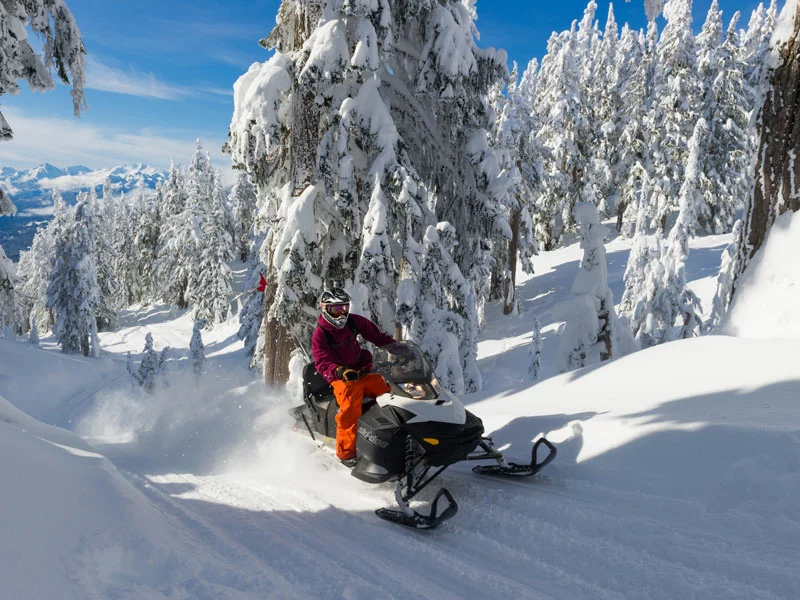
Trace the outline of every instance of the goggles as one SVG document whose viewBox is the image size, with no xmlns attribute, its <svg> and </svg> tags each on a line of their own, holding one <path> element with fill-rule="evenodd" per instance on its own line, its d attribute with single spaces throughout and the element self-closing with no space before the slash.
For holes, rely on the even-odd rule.
<svg viewBox="0 0 800 600">
<path fill-rule="evenodd" d="M 327 305 L 323 307 L 326 313 L 332 317 L 335 318 L 343 317 L 348 315 L 350 310 L 350 304 L 333 304 L 331 305 Z"/>
</svg>

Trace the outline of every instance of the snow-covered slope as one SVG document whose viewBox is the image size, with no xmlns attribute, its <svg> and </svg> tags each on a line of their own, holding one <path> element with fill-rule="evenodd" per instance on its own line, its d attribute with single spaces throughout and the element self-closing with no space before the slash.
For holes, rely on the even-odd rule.
<svg viewBox="0 0 800 600">
<path fill-rule="evenodd" d="M 800 217 L 795 213 L 789 212 L 777 218 L 768 234 L 763 247 L 756 255 L 737 284 L 737 290 L 727 316 L 719 329 L 723 333 L 751 338 L 800 338 L 800 264 L 794 259 L 800 249 Z"/>
<path fill-rule="evenodd" d="M 43 349 L 0 341 L 0 392 L 19 409 L 82 434 L 80 439 L 35 423 L 6 424 L 3 471 L 4 481 L 29 481 L 27 488 L 0 487 L 0 511 L 18 526 L 12 544 L 0 540 L 0 551 L 13 556 L 0 562 L 0 582 L 13 575 L 15 598 L 39 598 L 37 585 L 63 585 L 79 597 L 156 598 L 437 598 L 784 599 L 800 597 L 800 404 L 800 363 L 796 359 L 797 339 L 747 340 L 722 335 L 673 343 L 531 385 L 526 376 L 533 313 L 544 325 L 545 374 L 553 375 L 557 334 L 581 251 L 574 246 L 539 257 L 537 277 L 521 280 L 522 315 L 513 319 L 492 306 L 478 356 L 487 389 L 464 399 L 510 456 L 525 459 L 533 437 L 542 431 L 559 444 L 559 458 L 533 481 L 482 479 L 460 464 L 441 477 L 461 505 L 458 515 L 433 532 L 410 531 L 377 519 L 371 511 L 393 503 L 393 486 L 370 486 L 356 480 L 306 436 L 291 432 L 287 410 L 293 403 L 286 391 L 266 389 L 244 369 L 234 320 L 204 334 L 210 370 L 201 381 L 189 376 L 184 354 L 192 331 L 188 315 L 172 315 L 166 307 L 142 308 L 129 314 L 120 331 L 102 335 L 107 356 L 99 361 L 59 355 L 45 339 Z M 158 347 L 175 347 L 169 388 L 151 396 L 136 393 L 127 382 L 122 358 L 127 350 L 141 351 L 146 330 L 152 333 Z M 709 305 L 723 237 L 696 240 L 687 268 L 693 287 Z M 44 532 L 31 516 L 33 509 L 75 523 L 62 531 L 48 527 L 52 542 L 39 567 L 35 557 Z M 619 238 L 608 245 L 610 286 L 617 300 L 629 244 Z M 22 429 L 57 443 L 112 459 L 70 454 L 51 444 L 42 445 Z M 91 503 L 85 506 L 73 496 L 91 480 Z M 50 476 L 55 467 L 80 486 Z"/>
</svg>

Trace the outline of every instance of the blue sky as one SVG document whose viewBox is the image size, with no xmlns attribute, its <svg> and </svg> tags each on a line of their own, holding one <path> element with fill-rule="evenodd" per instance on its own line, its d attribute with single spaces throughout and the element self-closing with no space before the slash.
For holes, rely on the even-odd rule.
<svg viewBox="0 0 800 600">
<path fill-rule="evenodd" d="M 195 138 L 201 138 L 218 167 L 228 163 L 219 150 L 225 140 L 233 108 L 232 85 L 252 62 L 266 60 L 269 54 L 256 43 L 273 27 L 279 0 L 67 0 L 82 32 L 89 55 L 87 101 L 90 108 L 80 119 L 73 119 L 68 87 L 62 85 L 48 94 L 34 94 L 25 89 L 17 96 L 2 96 L 2 110 L 17 135 L 15 141 L 0 143 L 0 165 L 26 169 L 46 161 L 59 166 L 82 164 L 95 168 L 137 161 L 161 167 L 168 166 L 170 158 L 181 163 L 189 162 Z M 541 57 L 551 31 L 568 29 L 572 20 L 580 18 L 588 0 L 561 0 L 555 3 L 536 0 L 478 0 L 480 45 L 504 48 L 512 59 L 524 65 L 532 56 Z M 646 24 L 641 0 L 613 3 L 617 20 L 638 28 Z M 737 9 L 743 13 L 741 26 L 745 26 L 758 1 L 719 0 L 727 20 Z M 694 0 L 695 28 L 701 25 L 712 0 Z M 609 1 L 597 0 L 601 29 L 605 24 Z"/>
</svg>

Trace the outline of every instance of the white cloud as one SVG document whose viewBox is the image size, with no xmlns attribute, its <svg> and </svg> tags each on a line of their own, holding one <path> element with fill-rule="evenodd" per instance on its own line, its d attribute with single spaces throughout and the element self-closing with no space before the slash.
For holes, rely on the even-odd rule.
<svg viewBox="0 0 800 600">
<path fill-rule="evenodd" d="M 161 168 L 168 168 L 171 160 L 183 164 L 188 164 L 194 152 L 196 134 L 181 134 L 177 137 L 166 137 L 150 131 L 125 131 L 121 129 L 99 128 L 78 119 L 42 118 L 28 116 L 20 109 L 5 107 L 4 111 L 14 124 L 14 137 L 12 141 L 0 142 L 0 164 L 20 169 L 28 169 L 46 162 L 62 167 L 80 165 L 95 169 L 126 164 L 139 163 Z M 232 183 L 235 179 L 230 166 L 230 158 L 220 152 L 222 141 L 211 136 L 199 136 L 205 148 L 210 153 L 214 166 L 220 169 L 226 183 Z"/>
<path fill-rule="evenodd" d="M 53 216 L 55 209 L 53 205 L 49 206 L 34 208 L 29 208 L 19 212 L 17 215 L 19 217 L 38 217 Z"/>
<path fill-rule="evenodd" d="M 178 100 L 201 93 L 224 96 L 233 96 L 233 90 L 208 86 L 180 86 L 170 84 L 159 79 L 152 73 L 142 73 L 132 70 L 127 72 L 100 62 L 90 55 L 87 59 L 87 88 L 96 90 L 133 96 L 166 100 Z"/>
</svg>

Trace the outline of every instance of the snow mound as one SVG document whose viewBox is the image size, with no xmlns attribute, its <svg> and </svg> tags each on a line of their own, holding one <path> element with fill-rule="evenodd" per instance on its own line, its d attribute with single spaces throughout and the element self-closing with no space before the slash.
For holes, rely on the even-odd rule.
<svg viewBox="0 0 800 600">
<path fill-rule="evenodd" d="M 787 213 L 778 218 L 770 231 L 762 249 L 757 253 L 739 282 L 729 312 L 717 331 L 724 334 L 747 338 L 800 338 L 800 313 L 796 310 L 800 303 L 800 263 L 792 259 L 800 249 L 800 215 Z"/>
</svg>

